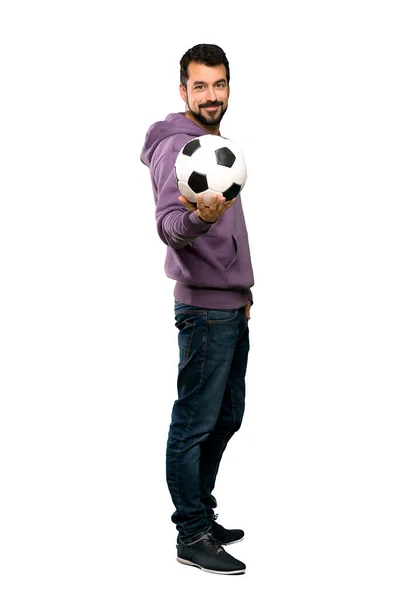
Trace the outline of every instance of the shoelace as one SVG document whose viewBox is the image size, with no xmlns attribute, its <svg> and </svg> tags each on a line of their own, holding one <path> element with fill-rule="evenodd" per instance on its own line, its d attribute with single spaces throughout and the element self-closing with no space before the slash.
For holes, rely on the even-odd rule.
<svg viewBox="0 0 400 600">
<path fill-rule="evenodd" d="M 204 542 L 211 548 L 216 550 L 217 554 L 218 553 L 224 550 L 222 546 L 218 541 L 214 539 L 210 533 L 209 533 L 205 539 L 204 537 Z"/>
</svg>

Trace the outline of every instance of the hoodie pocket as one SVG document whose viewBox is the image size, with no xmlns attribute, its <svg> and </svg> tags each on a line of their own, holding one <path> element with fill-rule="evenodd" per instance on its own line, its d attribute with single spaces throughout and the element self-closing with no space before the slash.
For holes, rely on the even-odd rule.
<svg viewBox="0 0 400 600">
<path fill-rule="evenodd" d="M 245 289 L 254 285 L 254 278 L 251 259 L 248 237 L 247 232 L 234 235 L 237 250 L 235 258 L 230 264 L 226 274 L 227 278 L 231 285 Z"/>
<path fill-rule="evenodd" d="M 226 271 L 230 269 L 237 259 L 238 255 L 238 243 L 235 235 L 231 235 L 226 237 L 222 237 L 219 235 L 212 236 L 207 233 L 207 244 L 213 258 L 222 269 Z"/>
<path fill-rule="evenodd" d="M 237 236 L 233 235 L 232 236 L 232 241 L 234 249 L 234 254 L 233 252 L 232 258 L 230 262 L 226 268 L 227 271 L 231 268 L 236 261 L 238 257 L 238 251 L 239 253 L 238 246 L 239 248 Z"/>
</svg>

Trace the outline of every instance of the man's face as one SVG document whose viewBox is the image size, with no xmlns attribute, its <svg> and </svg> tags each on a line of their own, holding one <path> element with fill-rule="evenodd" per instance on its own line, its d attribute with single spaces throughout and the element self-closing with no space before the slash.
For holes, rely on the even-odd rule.
<svg viewBox="0 0 400 600">
<path fill-rule="evenodd" d="M 210 67 L 195 62 L 191 62 L 188 67 L 188 75 L 187 86 L 185 89 L 181 83 L 180 88 L 181 97 L 187 105 L 190 112 L 201 124 L 208 126 L 215 126 L 219 124 L 228 107 L 229 89 L 228 83 L 226 77 L 226 70 L 224 65 L 220 65 L 215 67 Z"/>
</svg>

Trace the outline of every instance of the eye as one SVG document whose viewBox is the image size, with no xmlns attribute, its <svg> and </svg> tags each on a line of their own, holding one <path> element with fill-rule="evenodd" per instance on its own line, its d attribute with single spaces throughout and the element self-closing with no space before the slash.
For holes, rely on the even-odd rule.
<svg viewBox="0 0 400 600">
<path fill-rule="evenodd" d="M 202 85 L 196 85 L 194 89 L 199 90 L 204 88 L 204 86 Z"/>
</svg>

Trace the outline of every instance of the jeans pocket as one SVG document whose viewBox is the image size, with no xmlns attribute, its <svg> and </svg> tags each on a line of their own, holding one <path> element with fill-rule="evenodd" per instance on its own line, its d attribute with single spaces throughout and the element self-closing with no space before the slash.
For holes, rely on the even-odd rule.
<svg viewBox="0 0 400 600">
<path fill-rule="evenodd" d="M 175 325 L 179 331 L 178 335 L 179 357 L 179 367 L 184 366 L 188 360 L 190 353 L 192 345 L 193 338 L 195 330 L 195 324 L 184 320 L 176 321 Z"/>
<path fill-rule="evenodd" d="M 217 324 L 219 323 L 223 324 L 224 323 L 228 323 L 235 320 L 238 313 L 238 309 L 208 309 L 207 323 L 213 323 Z"/>
</svg>

